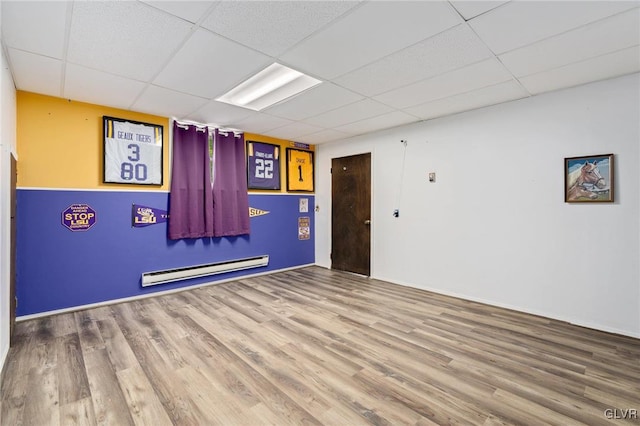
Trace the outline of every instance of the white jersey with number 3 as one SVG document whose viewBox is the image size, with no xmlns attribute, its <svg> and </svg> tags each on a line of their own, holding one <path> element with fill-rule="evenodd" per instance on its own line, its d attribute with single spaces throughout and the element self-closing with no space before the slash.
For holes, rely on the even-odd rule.
<svg viewBox="0 0 640 426">
<path fill-rule="evenodd" d="M 162 184 L 162 143 L 161 134 L 156 127 L 123 121 L 107 120 L 105 131 L 105 181 L 120 183 Z"/>
</svg>

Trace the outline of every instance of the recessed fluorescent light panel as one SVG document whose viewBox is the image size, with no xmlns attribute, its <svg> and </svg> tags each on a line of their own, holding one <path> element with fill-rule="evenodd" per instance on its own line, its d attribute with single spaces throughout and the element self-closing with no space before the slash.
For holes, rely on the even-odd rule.
<svg viewBox="0 0 640 426">
<path fill-rule="evenodd" d="M 215 100 L 233 105 L 258 111 L 268 107 L 317 85 L 321 83 L 321 81 L 297 71 L 277 63 L 274 63 Z"/>
</svg>

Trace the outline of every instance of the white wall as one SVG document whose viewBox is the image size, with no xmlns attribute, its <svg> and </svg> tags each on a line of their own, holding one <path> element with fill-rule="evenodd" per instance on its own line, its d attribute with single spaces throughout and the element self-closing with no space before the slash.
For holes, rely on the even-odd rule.
<svg viewBox="0 0 640 426">
<path fill-rule="evenodd" d="M 372 152 L 372 277 L 567 321 L 602 330 L 640 337 L 640 74 L 635 74 L 373 134 L 318 146 L 316 240 L 316 262 L 329 268 L 330 237 L 331 179 L 329 171 L 332 158 L 366 152 Z M 566 204 L 563 195 L 563 168 L 565 156 L 615 153 L 615 204 Z M 404 184 L 399 187 L 403 148 L 400 139 L 408 140 Z M 437 183 L 428 183 L 428 172 L 437 172 Z M 400 218 L 392 218 L 393 209 L 400 208 Z"/>
<path fill-rule="evenodd" d="M 0 367 L 3 367 L 9 348 L 9 313 L 10 305 L 9 300 L 10 266 L 10 156 L 13 151 L 15 155 L 16 139 L 16 93 L 13 81 L 3 49 L 0 80 L 0 213 Z"/>
</svg>

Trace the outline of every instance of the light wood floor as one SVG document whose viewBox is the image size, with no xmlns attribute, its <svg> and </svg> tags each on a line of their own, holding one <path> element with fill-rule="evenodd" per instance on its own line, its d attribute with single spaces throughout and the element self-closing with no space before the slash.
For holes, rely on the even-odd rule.
<svg viewBox="0 0 640 426">
<path fill-rule="evenodd" d="M 18 343 L 10 350 L 0 391 L 1 425 L 129 425 L 256 425 L 319 424 L 336 425 L 525 424 L 640 424 L 640 420 L 607 420 L 605 409 L 610 417 L 621 417 L 632 408 L 640 412 L 640 340 L 585 329 L 550 320 L 314 267 L 221 284 L 160 297 L 17 323 Z"/>
</svg>

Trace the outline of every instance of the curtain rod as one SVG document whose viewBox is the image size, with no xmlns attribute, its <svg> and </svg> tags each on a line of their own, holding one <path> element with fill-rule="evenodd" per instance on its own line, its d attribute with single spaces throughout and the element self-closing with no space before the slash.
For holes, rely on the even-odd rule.
<svg viewBox="0 0 640 426">
<path fill-rule="evenodd" d="M 196 128 L 196 131 L 200 131 L 204 132 L 207 131 L 207 128 L 202 128 L 197 125 L 193 124 L 189 124 L 189 125 L 185 124 L 177 123 L 177 127 L 182 128 L 186 130 L 188 130 L 190 125 L 192 125 Z"/>
<path fill-rule="evenodd" d="M 198 129 L 203 128 L 207 128 L 208 126 L 204 124 L 197 123 L 191 122 L 181 122 L 178 120 L 173 119 L 174 122 L 180 127 L 184 129 L 188 129 L 190 125 L 191 126 L 195 126 Z"/>
<path fill-rule="evenodd" d="M 196 127 L 196 130 L 200 130 L 205 131 L 208 127 L 210 133 L 215 129 L 217 129 L 219 133 L 223 134 L 228 137 L 229 132 L 233 132 L 235 137 L 239 137 L 244 133 L 241 131 L 221 129 L 216 127 L 211 127 L 205 124 L 196 123 L 192 122 L 181 122 L 178 120 L 173 119 L 177 126 L 186 130 L 192 125 Z"/>
<path fill-rule="evenodd" d="M 229 132 L 233 132 L 234 136 L 234 137 L 239 138 L 242 134 L 243 132 L 227 130 L 224 130 L 218 129 L 218 133 L 224 135 L 224 136 L 228 136 Z"/>
</svg>

